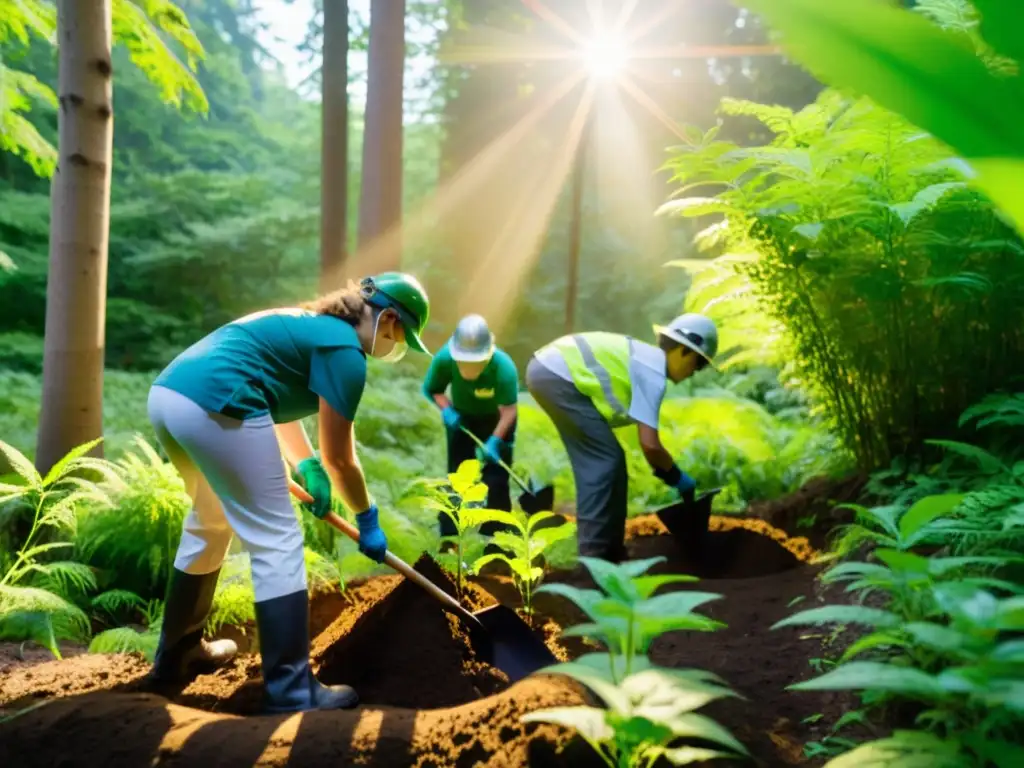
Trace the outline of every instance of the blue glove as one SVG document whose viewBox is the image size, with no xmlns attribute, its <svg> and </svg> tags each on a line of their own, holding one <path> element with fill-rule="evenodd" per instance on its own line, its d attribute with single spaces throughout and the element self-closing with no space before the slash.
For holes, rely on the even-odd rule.
<svg viewBox="0 0 1024 768">
<path fill-rule="evenodd" d="M 446 428 L 450 431 L 455 431 L 459 426 L 461 422 L 461 418 L 458 412 L 451 405 L 442 410 L 442 417 Z"/>
<path fill-rule="evenodd" d="M 356 520 L 360 534 L 359 549 L 361 553 L 378 563 L 383 562 L 387 549 L 387 538 L 378 523 L 378 508 L 375 503 L 365 511 L 356 515 Z"/>
<path fill-rule="evenodd" d="M 696 481 L 688 474 L 684 471 L 680 471 L 680 478 L 675 487 L 681 496 L 685 496 L 690 493 L 694 492 L 696 488 Z"/>
<path fill-rule="evenodd" d="M 482 450 L 482 461 L 496 464 L 502 461 L 502 452 L 505 446 L 505 442 L 500 438 L 493 434 L 487 441 Z"/>
</svg>

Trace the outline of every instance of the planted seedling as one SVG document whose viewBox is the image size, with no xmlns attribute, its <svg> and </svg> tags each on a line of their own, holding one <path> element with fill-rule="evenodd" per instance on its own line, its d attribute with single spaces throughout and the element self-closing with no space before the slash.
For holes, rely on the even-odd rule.
<svg viewBox="0 0 1024 768">
<path fill-rule="evenodd" d="M 610 681 L 599 667 L 577 662 L 561 665 L 545 670 L 569 675 L 583 684 L 603 700 L 605 708 L 582 706 L 545 709 L 528 714 L 522 718 L 524 722 L 545 722 L 573 728 L 585 739 L 610 768 L 649 767 L 662 758 L 675 766 L 718 758 L 733 758 L 749 755 L 742 744 L 724 728 L 713 720 L 694 711 L 717 699 L 738 696 L 716 675 L 698 670 L 653 668 L 648 665 L 626 677 L 618 684 Z M 716 748 L 669 746 L 682 740 L 697 740 L 714 744 Z"/>
<path fill-rule="evenodd" d="M 438 562 L 456 577 L 456 588 L 459 599 L 463 596 L 466 566 L 466 550 L 470 531 L 487 522 L 495 519 L 494 515 L 503 513 L 481 507 L 488 495 L 488 487 L 481 480 L 481 464 L 475 460 L 467 460 L 461 464 L 456 472 L 450 474 L 444 479 L 420 482 L 426 490 L 421 501 L 427 508 L 436 510 L 447 516 L 456 529 L 456 535 L 442 538 L 442 545 L 448 541 L 455 546 L 438 554 Z"/>
<path fill-rule="evenodd" d="M 693 612 L 698 606 L 719 598 L 718 594 L 690 591 L 680 591 L 654 596 L 655 591 L 666 584 L 696 582 L 698 578 L 681 574 L 645 575 L 648 570 L 666 558 L 658 557 L 615 565 L 600 559 L 580 557 L 600 590 L 582 589 L 564 584 L 543 585 L 538 591 L 562 596 L 572 601 L 588 616 L 590 622 L 569 628 L 563 633 L 567 636 L 583 636 L 604 644 L 609 651 L 614 681 L 622 680 L 633 672 L 634 659 L 646 652 L 653 639 L 664 632 L 680 630 L 714 631 L 726 625 Z M 622 668 L 616 669 L 617 660 L 621 660 Z"/>
<path fill-rule="evenodd" d="M 575 535 L 575 524 L 567 521 L 555 527 L 537 528 L 545 521 L 556 517 L 551 511 L 541 511 L 529 516 L 524 513 L 487 510 L 486 521 L 492 521 L 506 525 L 515 531 L 497 531 L 492 538 L 492 544 L 506 551 L 484 555 L 474 563 L 474 572 L 479 573 L 488 563 L 501 562 L 508 566 L 522 598 L 525 613 L 532 618 L 533 612 L 533 596 L 544 575 L 544 568 L 536 563 L 554 543 Z"/>
</svg>

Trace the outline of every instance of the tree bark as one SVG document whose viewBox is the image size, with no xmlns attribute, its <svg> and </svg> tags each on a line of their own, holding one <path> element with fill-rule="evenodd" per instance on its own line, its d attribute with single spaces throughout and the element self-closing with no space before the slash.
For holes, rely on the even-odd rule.
<svg viewBox="0 0 1024 768">
<path fill-rule="evenodd" d="M 347 98 L 349 34 L 348 16 L 349 10 L 348 0 L 324 0 L 324 27 L 322 73 L 322 126 L 321 231 L 321 263 L 320 288 L 323 293 L 339 287 L 347 249 L 348 117 L 348 102 Z"/>
<path fill-rule="evenodd" d="M 400 226 L 402 206 L 403 87 L 405 48 L 405 0 L 372 0 L 368 64 L 368 85 L 365 119 L 359 225 L 359 244 L 361 248 Z M 388 237 L 388 246 L 375 263 L 375 271 L 401 268 L 401 237 Z"/>
<path fill-rule="evenodd" d="M 36 455 L 36 467 L 44 473 L 70 449 L 102 435 L 105 300 L 106 296 L 113 124 L 111 38 L 111 0 L 57 0 L 59 60 L 58 164 L 51 184 L 51 223 L 44 352 L 42 404 Z M 102 456 L 102 443 L 93 453 Z"/>
</svg>

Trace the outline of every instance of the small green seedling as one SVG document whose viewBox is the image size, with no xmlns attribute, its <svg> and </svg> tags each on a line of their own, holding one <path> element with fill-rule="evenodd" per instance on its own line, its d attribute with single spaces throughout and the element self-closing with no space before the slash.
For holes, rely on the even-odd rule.
<svg viewBox="0 0 1024 768">
<path fill-rule="evenodd" d="M 485 565 L 496 561 L 505 563 L 512 572 L 516 586 L 523 600 L 524 612 L 529 616 L 533 616 L 533 596 L 544 575 L 543 567 L 536 562 L 552 544 L 575 535 L 576 525 L 567 521 L 556 527 L 537 529 L 541 523 L 556 516 L 550 511 L 541 511 L 527 517 L 525 513 L 487 510 L 486 520 L 503 524 L 516 531 L 498 531 L 493 535 L 492 543 L 506 552 L 487 554 L 474 562 L 474 570 L 477 574 Z"/>
<path fill-rule="evenodd" d="M 681 574 L 643 575 L 652 567 L 666 558 L 658 557 L 615 565 L 599 559 L 581 557 L 580 561 L 586 566 L 600 590 L 582 589 L 564 584 L 545 585 L 536 591 L 563 596 L 572 601 L 589 617 L 590 622 L 569 628 L 563 634 L 567 636 L 584 636 L 605 644 L 612 660 L 613 680 L 620 681 L 632 673 L 635 658 L 646 652 L 653 639 L 664 632 L 680 630 L 714 631 L 726 625 L 693 612 L 698 606 L 722 597 L 716 593 L 681 591 L 653 596 L 663 585 L 698 581 L 696 577 Z M 615 659 L 623 660 L 623 669 L 615 670 Z"/>
<path fill-rule="evenodd" d="M 739 697 L 715 674 L 691 669 L 662 669 L 649 666 L 645 659 L 638 665 L 644 668 L 629 675 L 617 684 L 609 680 L 598 659 L 592 664 L 585 663 L 585 657 L 577 662 L 555 666 L 541 671 L 566 674 L 586 686 L 602 699 L 606 708 L 584 706 L 544 709 L 525 715 L 521 721 L 551 723 L 575 729 L 592 747 L 610 768 L 649 768 L 662 758 L 674 765 L 683 765 L 718 758 L 733 758 L 749 755 L 742 744 L 720 724 L 694 711 L 713 701 L 727 697 Z M 677 745 L 684 740 L 698 740 L 716 745 L 715 749 Z"/>
<path fill-rule="evenodd" d="M 426 489 L 422 501 L 425 506 L 445 514 L 456 528 L 456 535 L 442 538 L 442 542 L 454 543 L 454 551 L 443 552 L 438 555 L 439 563 L 456 576 L 456 587 L 459 598 L 463 595 L 466 567 L 465 560 L 469 531 L 493 519 L 495 514 L 503 514 L 497 511 L 481 508 L 488 495 L 488 487 L 480 481 L 482 464 L 475 460 L 467 460 L 461 464 L 456 472 L 450 474 L 444 479 L 421 482 Z"/>
</svg>

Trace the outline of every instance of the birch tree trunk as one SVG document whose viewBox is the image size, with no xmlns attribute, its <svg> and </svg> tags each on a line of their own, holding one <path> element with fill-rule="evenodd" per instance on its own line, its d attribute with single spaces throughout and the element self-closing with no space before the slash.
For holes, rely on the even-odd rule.
<svg viewBox="0 0 1024 768">
<path fill-rule="evenodd" d="M 58 165 L 52 180 L 50 241 L 45 332 L 42 404 L 36 455 L 37 468 L 44 473 L 70 449 L 102 435 L 104 339 L 113 125 L 111 0 L 57 0 L 59 61 Z M 93 452 L 102 455 L 102 444 Z"/>
<path fill-rule="evenodd" d="M 348 0 L 324 0 L 322 80 L 321 261 L 320 288 L 323 293 L 341 287 L 341 275 L 346 256 L 347 239 L 348 129 L 348 102 L 347 98 L 349 34 L 348 16 L 349 10 Z"/>
<path fill-rule="evenodd" d="M 368 62 L 368 76 L 363 153 L 358 240 L 360 249 L 400 225 L 402 208 L 403 90 L 405 47 L 405 0 L 371 0 L 371 17 Z M 374 265 L 375 272 L 401 268 L 401 237 L 388 237 L 388 247 Z"/>
</svg>

